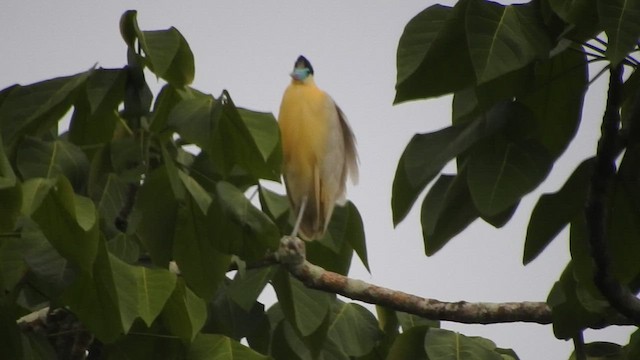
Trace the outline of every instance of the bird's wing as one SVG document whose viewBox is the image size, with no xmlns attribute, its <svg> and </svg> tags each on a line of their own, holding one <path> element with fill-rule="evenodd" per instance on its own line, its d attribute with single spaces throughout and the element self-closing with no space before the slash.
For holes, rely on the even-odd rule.
<svg viewBox="0 0 640 360">
<path fill-rule="evenodd" d="M 345 161 L 345 171 L 351 179 L 354 185 L 358 183 L 359 177 L 359 172 L 358 167 L 359 159 L 356 146 L 356 139 L 346 117 L 346 116 L 337 104 L 335 104 L 338 114 L 344 141 Z"/>
</svg>

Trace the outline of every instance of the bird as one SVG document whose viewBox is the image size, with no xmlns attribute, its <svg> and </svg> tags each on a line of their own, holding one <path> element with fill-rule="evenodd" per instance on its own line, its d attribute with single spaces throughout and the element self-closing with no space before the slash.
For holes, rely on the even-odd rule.
<svg viewBox="0 0 640 360">
<path fill-rule="evenodd" d="M 358 157 L 355 137 L 345 115 L 332 98 L 317 86 L 314 79 L 314 70 L 311 64 L 304 56 L 300 55 L 295 62 L 290 83 L 284 92 L 278 116 L 283 154 L 283 164 L 282 171 L 287 195 L 295 220 L 291 236 L 296 237 L 299 233 L 302 239 L 308 241 L 321 239 L 325 234 L 336 204 L 344 205 L 346 198 L 346 178 L 350 177 L 354 185 L 358 183 Z"/>
</svg>

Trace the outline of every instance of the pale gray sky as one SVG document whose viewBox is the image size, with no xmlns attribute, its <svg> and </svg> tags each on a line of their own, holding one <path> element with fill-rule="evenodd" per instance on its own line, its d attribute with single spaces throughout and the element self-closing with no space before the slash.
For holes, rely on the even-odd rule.
<svg viewBox="0 0 640 360">
<path fill-rule="evenodd" d="M 414 209 L 397 229 L 393 229 L 390 208 L 391 185 L 399 157 L 413 133 L 433 131 L 449 125 L 451 100 L 447 97 L 392 106 L 394 96 L 396 47 L 405 24 L 420 11 L 435 2 L 410 0 L 395 2 L 375 0 L 319 1 L 309 4 L 291 0 L 215 1 L 5 1 L 0 10 L 0 89 L 15 83 L 27 84 L 45 79 L 84 71 L 97 64 L 102 67 L 122 67 L 126 61 L 126 49 L 118 30 L 119 17 L 126 9 L 137 9 L 139 25 L 144 30 L 164 29 L 173 26 L 179 29 L 190 45 L 196 60 L 196 76 L 193 87 L 217 96 L 226 88 L 238 106 L 277 114 L 282 94 L 290 79 L 288 75 L 297 56 L 303 53 L 314 66 L 316 83 L 331 95 L 348 116 L 358 141 L 361 164 L 359 185 L 350 188 L 348 196 L 358 207 L 363 217 L 372 274 L 368 274 L 355 258 L 351 276 L 381 285 L 426 297 L 449 301 L 543 301 L 568 260 L 568 232 L 563 232 L 537 260 L 525 267 L 521 263 L 527 220 L 540 192 L 556 191 L 579 162 L 594 153 L 603 106 L 605 79 L 599 80 L 588 99 L 579 138 L 556 165 L 541 189 L 526 197 L 511 222 L 499 231 L 478 220 L 433 257 L 424 256 L 418 209 Z M 554 338 L 551 326 L 516 324 L 477 326 L 443 323 L 443 327 L 492 339 L 501 347 L 513 348 L 522 359 L 567 359 L 572 345 Z M 587 338 L 627 343 L 629 328 L 616 328 L 587 334 Z M 455 1 L 441 1 L 450 6 Z"/>
</svg>

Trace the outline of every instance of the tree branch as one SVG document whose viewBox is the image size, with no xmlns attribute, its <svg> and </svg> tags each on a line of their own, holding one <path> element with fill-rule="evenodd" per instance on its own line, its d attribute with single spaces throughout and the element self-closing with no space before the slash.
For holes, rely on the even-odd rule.
<svg viewBox="0 0 640 360">
<path fill-rule="evenodd" d="M 628 288 L 620 283 L 613 275 L 611 269 L 611 255 L 608 248 L 606 231 L 607 217 L 608 189 L 615 176 L 616 170 L 615 162 L 617 155 L 616 141 L 620 123 L 620 109 L 622 101 L 622 84 L 623 66 L 619 65 L 610 69 L 610 82 L 606 107 L 601 128 L 601 137 L 599 141 L 594 172 L 592 176 L 585 216 L 588 230 L 592 257 L 596 266 L 594 281 L 598 288 L 613 307 L 636 324 L 640 326 L 640 301 Z"/>
<path fill-rule="evenodd" d="M 360 280 L 351 279 L 345 276 L 331 272 L 308 262 L 305 258 L 304 244 L 302 240 L 286 236 L 282 239 L 281 244 L 276 256 L 277 261 L 286 266 L 292 275 L 304 283 L 307 287 L 332 293 L 339 294 L 352 299 L 384 306 L 395 310 L 409 313 L 433 320 L 440 320 L 471 324 L 487 324 L 517 322 L 526 322 L 542 324 L 548 324 L 552 322 L 551 309 L 543 302 L 472 303 L 463 301 L 457 302 L 445 302 L 413 295 L 370 284 Z"/>
</svg>

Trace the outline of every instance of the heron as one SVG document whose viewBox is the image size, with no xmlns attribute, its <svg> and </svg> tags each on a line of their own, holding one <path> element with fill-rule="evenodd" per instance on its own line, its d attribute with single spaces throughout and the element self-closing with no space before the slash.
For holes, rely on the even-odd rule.
<svg viewBox="0 0 640 360">
<path fill-rule="evenodd" d="M 355 185 L 358 180 L 358 157 L 354 134 L 343 112 L 329 95 L 315 84 L 313 66 L 302 54 L 296 60 L 291 77 L 291 82 L 284 92 L 278 116 L 278 121 L 281 134 L 283 154 L 283 176 L 287 194 L 295 219 L 292 237 L 296 237 L 299 233 L 304 240 L 312 241 L 322 238 L 326 231 L 336 204 L 343 205 L 346 200 L 346 183 L 349 176 Z"/>
</svg>

